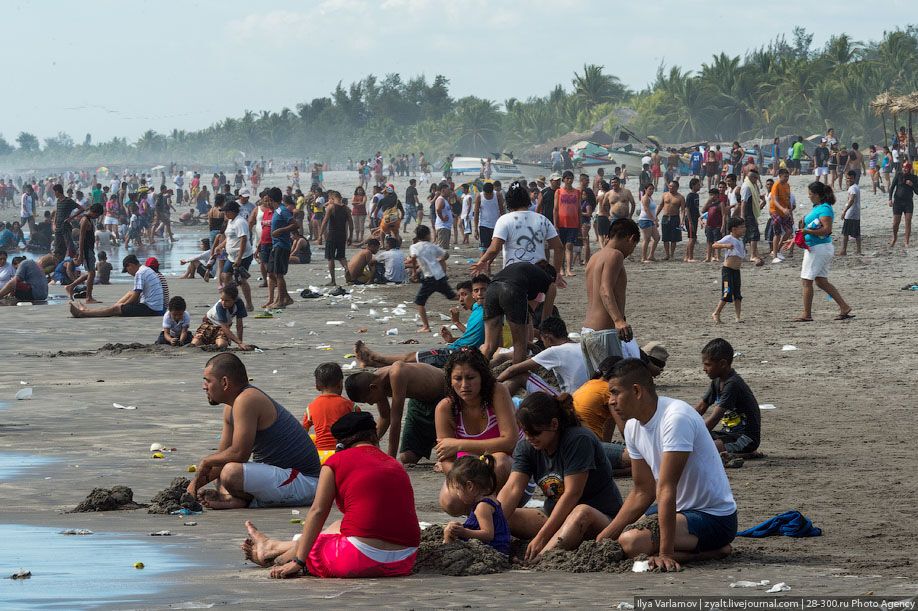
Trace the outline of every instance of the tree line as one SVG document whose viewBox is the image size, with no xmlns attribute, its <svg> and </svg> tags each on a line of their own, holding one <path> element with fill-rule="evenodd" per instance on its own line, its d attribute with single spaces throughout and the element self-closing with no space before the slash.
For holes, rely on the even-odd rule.
<svg viewBox="0 0 918 611">
<path fill-rule="evenodd" d="M 846 34 L 834 35 L 820 48 L 813 47 L 813 35 L 800 27 L 738 57 L 720 53 L 694 71 L 660 65 L 653 83 L 641 91 L 633 91 L 599 65 L 585 65 L 574 73 L 569 88 L 558 84 L 546 95 L 498 102 L 475 96 L 453 98 L 444 75 L 404 79 L 398 73 L 368 77 L 346 86 L 340 83 L 330 95 L 275 112 L 246 110 L 241 117 L 229 117 L 198 131 L 172 130 L 169 134 L 148 130 L 133 142 L 118 137 L 96 144 L 88 133 L 80 144 L 65 132 L 42 139 L 22 131 L 12 144 L 0 135 L 0 167 L 139 163 L 178 160 L 187 163 L 231 163 L 245 155 L 292 159 L 305 157 L 336 161 L 361 158 L 379 149 L 393 154 L 424 151 L 430 159 L 451 152 L 476 155 L 513 151 L 521 158 L 529 147 L 572 131 L 583 131 L 599 126 L 612 131 L 625 116 L 630 129 L 666 142 L 767 138 L 794 133 L 806 135 L 833 127 L 843 141 L 880 142 L 885 127 L 870 107 L 870 101 L 882 91 L 904 94 L 918 91 L 918 27 L 912 25 L 887 32 L 877 41 L 856 41 Z"/>
</svg>

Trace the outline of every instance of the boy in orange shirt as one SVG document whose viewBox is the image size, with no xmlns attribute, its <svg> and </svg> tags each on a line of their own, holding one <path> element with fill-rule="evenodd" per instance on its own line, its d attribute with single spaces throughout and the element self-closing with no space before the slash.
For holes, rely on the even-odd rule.
<svg viewBox="0 0 918 611">
<path fill-rule="evenodd" d="M 337 363 L 330 362 L 321 364 L 315 370 L 315 387 L 321 393 L 308 406 L 303 418 L 303 426 L 308 431 L 314 427 L 314 441 L 322 462 L 335 452 L 337 442 L 330 430 L 333 424 L 345 414 L 359 410 L 352 401 L 343 397 L 343 371 Z"/>
</svg>

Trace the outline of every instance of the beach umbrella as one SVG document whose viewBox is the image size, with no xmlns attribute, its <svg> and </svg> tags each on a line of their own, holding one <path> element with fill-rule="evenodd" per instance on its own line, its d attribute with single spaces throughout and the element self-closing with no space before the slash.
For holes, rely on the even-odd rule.
<svg viewBox="0 0 918 611">
<path fill-rule="evenodd" d="M 165 169 L 165 166 L 163 165 L 158 165 L 151 168 L 151 171 L 155 171 Z"/>
<path fill-rule="evenodd" d="M 105 166 L 100 166 L 96 171 L 97 174 L 102 173 L 108 173 L 109 171 L 109 169 Z"/>
</svg>

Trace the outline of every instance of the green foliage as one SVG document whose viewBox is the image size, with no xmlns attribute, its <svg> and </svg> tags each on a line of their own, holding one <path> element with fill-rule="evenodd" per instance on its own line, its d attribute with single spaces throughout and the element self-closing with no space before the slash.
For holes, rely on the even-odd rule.
<svg viewBox="0 0 918 611">
<path fill-rule="evenodd" d="M 655 82 L 643 92 L 631 92 L 601 65 L 589 64 L 573 72 L 570 91 L 558 84 L 544 96 L 505 100 L 503 104 L 473 96 L 455 99 L 450 95 L 448 79 L 444 76 L 403 78 L 401 74 L 371 75 L 348 85 L 341 83 L 328 95 L 275 111 L 246 111 L 239 117 L 229 117 L 197 131 L 174 130 L 163 134 L 149 130 L 131 144 L 124 137 L 96 143 L 88 134 L 80 145 L 64 132 L 45 139 L 44 149 L 36 136 L 22 131 L 16 139 L 15 149 L 0 137 L 0 151 L 4 165 L 80 165 L 181 161 L 185 163 L 228 163 L 241 157 L 312 158 L 336 161 L 365 158 L 379 150 L 388 154 L 423 151 L 432 160 L 450 153 L 474 155 L 510 150 L 524 157 L 527 148 L 568 132 L 615 127 L 614 110 L 627 106 L 636 112 L 631 128 L 670 143 L 709 139 L 727 140 L 818 133 L 831 126 L 844 141 L 878 142 L 883 136 L 883 121 L 874 115 L 868 102 L 884 90 L 903 95 L 918 90 L 918 28 L 910 26 L 885 33 L 879 41 L 859 42 L 844 34 L 832 36 L 822 48 L 813 48 L 813 35 L 800 28 L 740 57 L 719 53 L 694 71 L 660 66 Z"/>
</svg>

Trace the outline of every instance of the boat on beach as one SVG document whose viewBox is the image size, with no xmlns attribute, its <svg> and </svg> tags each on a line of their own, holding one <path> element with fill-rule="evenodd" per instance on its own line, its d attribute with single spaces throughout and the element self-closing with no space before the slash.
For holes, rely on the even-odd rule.
<svg viewBox="0 0 918 611">
<path fill-rule="evenodd" d="M 481 176 L 483 169 L 484 157 L 455 157 L 452 161 L 452 174 L 455 176 L 474 177 L 476 178 Z M 524 176 L 524 174 L 514 161 L 492 159 L 491 163 L 492 169 L 491 179 L 498 180 L 510 180 L 519 178 Z"/>
</svg>

